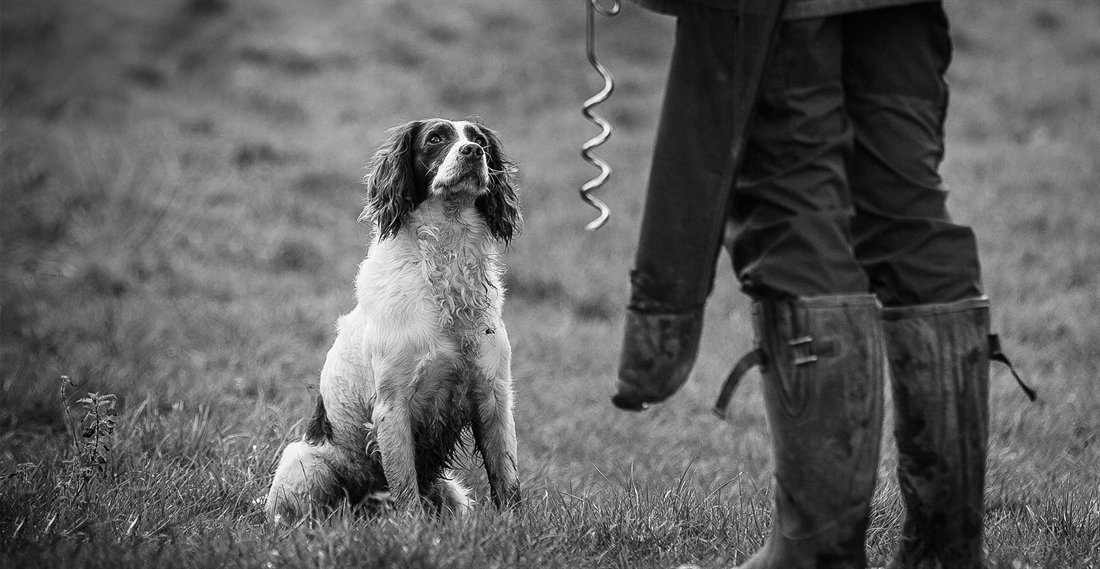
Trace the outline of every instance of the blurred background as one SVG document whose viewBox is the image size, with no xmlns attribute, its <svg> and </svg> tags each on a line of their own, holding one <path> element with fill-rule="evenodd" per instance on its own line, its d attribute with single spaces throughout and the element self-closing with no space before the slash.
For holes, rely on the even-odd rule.
<svg viewBox="0 0 1100 569">
<path fill-rule="evenodd" d="M 673 38 L 674 20 L 626 4 L 621 15 L 598 21 L 597 52 L 616 78 L 615 95 L 598 110 L 614 124 L 614 137 L 597 151 L 615 170 L 601 196 L 613 209 L 610 225 L 594 234 L 581 230 L 593 214 L 576 196 L 576 188 L 596 173 L 577 153 L 597 129 L 580 116 L 580 104 L 602 85 L 585 60 L 582 1 L 201 0 L 2 0 L 0 15 L 0 471 L 66 445 L 58 378 L 67 374 L 85 390 L 115 393 L 121 413 L 157 418 L 129 451 L 150 461 L 195 450 L 164 433 L 204 421 L 192 436 L 214 461 L 232 451 L 208 442 L 246 431 L 268 462 L 304 418 L 337 316 L 353 308 L 353 277 L 369 240 L 369 227 L 356 221 L 363 205 L 365 167 L 387 129 L 417 118 L 478 116 L 498 133 L 518 166 L 526 227 L 507 254 L 509 298 L 505 318 L 513 341 L 522 472 L 530 492 L 641 482 L 660 488 L 688 481 L 706 493 L 738 480 L 755 489 L 767 488 L 771 464 L 756 375 L 735 395 L 729 423 L 719 423 L 708 411 L 732 362 L 752 345 L 747 306 L 723 257 L 708 312 L 703 350 L 692 380 L 674 399 L 643 414 L 620 413 L 609 405 L 652 142 Z M 1100 414 L 1100 5 L 1091 0 L 948 0 L 954 46 L 945 174 L 954 215 L 978 233 L 995 328 L 1019 370 L 1039 389 L 1042 403 L 1029 405 L 1004 369 L 994 368 L 989 487 L 994 547 L 1044 552 L 1100 542 L 1098 488 Z M 270 472 L 258 472 L 248 491 L 261 491 Z M 1083 508 L 1049 501 L 1067 495 Z M 476 467 L 465 473 L 484 492 Z"/>
</svg>

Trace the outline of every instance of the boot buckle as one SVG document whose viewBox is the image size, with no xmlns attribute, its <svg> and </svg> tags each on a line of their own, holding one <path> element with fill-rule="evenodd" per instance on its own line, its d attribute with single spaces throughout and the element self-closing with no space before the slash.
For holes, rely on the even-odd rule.
<svg viewBox="0 0 1100 569">
<path fill-rule="evenodd" d="M 812 351 L 812 346 L 813 338 L 807 335 L 790 340 L 788 343 L 792 350 L 794 357 L 794 365 L 804 365 L 810 363 L 816 362 L 818 358 Z"/>
</svg>

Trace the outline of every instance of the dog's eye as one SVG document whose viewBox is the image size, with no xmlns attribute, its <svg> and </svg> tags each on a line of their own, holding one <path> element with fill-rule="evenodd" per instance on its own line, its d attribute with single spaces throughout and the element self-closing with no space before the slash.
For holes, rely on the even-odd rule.
<svg viewBox="0 0 1100 569">
<path fill-rule="evenodd" d="M 488 144 L 486 139 L 480 136 L 477 136 L 471 141 L 477 144 L 483 148 L 487 148 Z"/>
<path fill-rule="evenodd" d="M 442 137 L 437 134 L 432 134 L 428 139 L 428 143 L 431 144 L 438 144 L 442 142 Z"/>
</svg>

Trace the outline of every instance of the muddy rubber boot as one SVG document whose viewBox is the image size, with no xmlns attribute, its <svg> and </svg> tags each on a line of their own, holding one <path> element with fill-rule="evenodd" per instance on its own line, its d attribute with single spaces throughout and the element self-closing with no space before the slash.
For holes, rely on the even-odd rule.
<svg viewBox="0 0 1100 569">
<path fill-rule="evenodd" d="M 883 414 L 884 362 L 880 308 L 874 296 L 859 294 L 802 298 L 794 301 L 760 301 L 753 306 L 758 349 L 763 353 L 763 391 L 775 462 L 775 502 L 771 533 L 764 547 L 742 565 L 742 569 L 866 568 L 865 537 L 877 470 Z"/>
<path fill-rule="evenodd" d="M 988 433 L 988 414 L 990 347 L 989 301 L 985 297 L 960 302 L 883 309 L 883 315 L 895 410 L 895 435 L 898 447 L 898 478 L 905 509 L 899 548 L 890 569 L 977 569 L 982 567 L 983 494 Z"/>
</svg>

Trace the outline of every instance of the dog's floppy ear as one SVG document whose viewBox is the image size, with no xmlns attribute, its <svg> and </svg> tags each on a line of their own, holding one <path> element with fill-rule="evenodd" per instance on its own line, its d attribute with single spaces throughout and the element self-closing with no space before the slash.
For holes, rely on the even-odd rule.
<svg viewBox="0 0 1100 569">
<path fill-rule="evenodd" d="M 367 204 L 359 219 L 376 221 L 380 239 L 392 238 L 400 229 L 406 215 L 415 209 L 421 199 L 418 195 L 414 165 L 415 155 L 415 141 L 422 125 L 422 121 L 413 121 L 388 131 L 388 136 L 376 153 L 371 163 L 371 170 L 365 180 L 367 187 Z"/>
<path fill-rule="evenodd" d="M 492 235 L 496 238 L 507 243 L 520 231 L 522 223 L 514 177 L 517 170 L 516 164 L 506 157 L 500 140 L 495 132 L 479 124 L 477 126 L 487 141 L 486 153 L 489 173 L 488 192 L 478 197 L 476 203 L 479 213 L 483 216 Z"/>
</svg>

